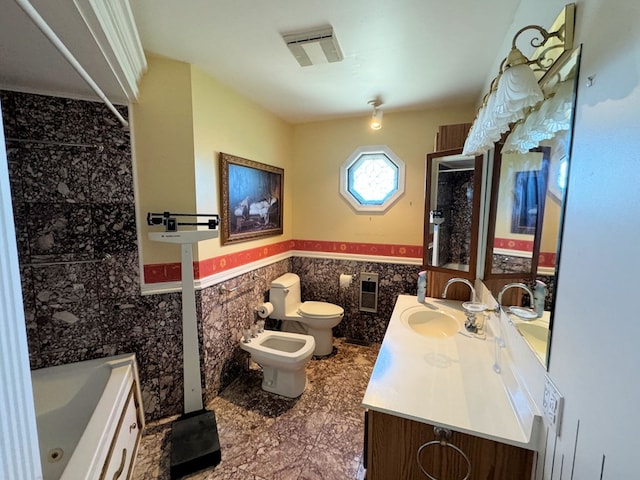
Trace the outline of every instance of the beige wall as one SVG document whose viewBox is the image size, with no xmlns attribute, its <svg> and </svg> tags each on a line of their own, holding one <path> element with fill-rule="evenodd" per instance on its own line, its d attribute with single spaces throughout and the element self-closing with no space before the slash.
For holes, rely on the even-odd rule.
<svg viewBox="0 0 640 480">
<path fill-rule="evenodd" d="M 295 239 L 376 243 L 421 245 L 423 233 L 425 155 L 434 150 L 434 139 L 439 125 L 471 122 L 475 114 L 474 106 L 394 113 L 385 113 L 383 129 L 374 132 L 368 128 L 366 117 L 351 118 L 297 125 L 294 129 L 294 141 L 293 148 L 295 184 L 293 188 L 294 203 L 293 214 L 293 235 Z M 357 147 L 368 145 L 386 145 L 405 162 L 406 180 L 405 194 L 399 199 L 383 214 L 357 213 L 339 193 L 339 175 L 341 165 Z"/>
<path fill-rule="evenodd" d="M 141 238 L 141 252 L 145 264 L 165 262 L 173 249 L 172 260 L 179 260 L 179 250 L 159 243 L 150 242 L 147 238 L 146 212 L 179 211 L 192 212 L 195 208 L 194 156 L 190 66 L 185 63 L 151 57 L 148 60 L 148 69 L 140 85 L 140 95 L 138 103 L 132 105 L 132 138 L 133 152 L 136 165 L 136 182 Z"/>
<path fill-rule="evenodd" d="M 219 203 L 217 154 L 221 151 L 285 169 L 285 212 L 290 212 L 292 203 L 291 182 L 286 179 L 291 170 L 292 127 L 288 124 L 191 65 L 171 60 L 150 57 L 148 70 L 140 85 L 140 101 L 132 107 L 132 139 L 136 164 L 137 190 L 141 231 L 141 253 L 144 264 L 175 262 L 181 261 L 179 248 L 148 241 L 146 232 L 160 229 L 146 226 L 146 212 L 161 212 L 166 210 L 178 212 L 220 213 Z M 222 254 L 285 240 L 291 238 L 292 226 L 291 214 L 285 214 L 284 235 L 222 247 L 219 239 L 202 242 L 194 251 L 194 257 L 201 260 Z"/>
<path fill-rule="evenodd" d="M 218 157 L 219 151 L 285 169 L 283 235 L 221 247 L 219 239 L 204 242 L 199 245 L 199 258 L 204 259 L 228 253 L 291 239 L 292 235 L 292 217 L 291 213 L 293 202 L 292 156 L 291 151 L 293 132 L 292 126 L 203 72 L 196 67 L 192 67 L 193 114 L 196 182 L 196 197 L 199 212 L 220 212 Z"/>
<path fill-rule="evenodd" d="M 216 239 L 201 243 L 193 255 L 200 260 L 293 238 L 297 239 L 420 245 L 422 241 L 425 154 L 433 151 L 435 134 L 439 125 L 468 122 L 475 114 L 473 106 L 385 114 L 383 130 L 375 132 L 368 128 L 366 116 L 292 126 L 193 66 L 181 62 L 151 57 L 148 71 L 142 80 L 140 101 L 132 107 L 133 141 L 135 153 L 143 264 L 176 262 L 180 260 L 179 250 L 147 240 L 146 212 L 151 211 L 174 211 L 220 213 L 219 192 L 218 153 L 223 152 L 283 168 L 285 172 L 284 208 L 284 235 L 224 247 Z M 406 163 L 406 193 L 384 214 L 358 214 L 339 194 L 339 175 L 341 165 L 357 146 L 386 144 Z"/>
<path fill-rule="evenodd" d="M 540 252 L 548 252 L 557 253 L 558 240 L 560 224 L 561 206 L 558 199 L 552 196 L 548 193 L 545 201 L 545 205 Z"/>
</svg>

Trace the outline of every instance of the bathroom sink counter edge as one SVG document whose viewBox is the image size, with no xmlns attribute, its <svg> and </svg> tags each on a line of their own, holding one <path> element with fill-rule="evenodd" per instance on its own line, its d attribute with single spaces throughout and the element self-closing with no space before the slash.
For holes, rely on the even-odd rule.
<svg viewBox="0 0 640 480">
<path fill-rule="evenodd" d="M 501 374 L 494 372 L 494 338 L 489 330 L 486 341 L 461 334 L 439 338 L 425 337 L 412 330 L 401 318 L 404 311 L 422 305 L 429 310 L 446 312 L 458 319 L 460 332 L 465 333 L 462 302 L 427 297 L 423 304 L 419 303 L 416 296 L 400 295 L 397 300 L 362 402 L 363 407 L 369 409 L 424 423 L 447 428 L 460 432 L 531 450 L 536 450 L 538 429 L 541 423 L 535 415 L 529 402 L 510 391 L 509 385 L 513 379 L 502 377 L 509 375 L 508 360 L 503 354 L 503 370 Z"/>
</svg>

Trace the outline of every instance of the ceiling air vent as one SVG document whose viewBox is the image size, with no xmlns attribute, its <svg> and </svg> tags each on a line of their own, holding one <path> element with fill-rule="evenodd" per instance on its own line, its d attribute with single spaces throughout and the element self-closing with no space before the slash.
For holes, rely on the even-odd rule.
<svg viewBox="0 0 640 480">
<path fill-rule="evenodd" d="M 289 34 L 284 34 L 283 38 L 288 47 L 298 62 L 302 67 L 307 66 L 333 62 L 337 62 L 343 60 L 343 56 L 331 26 L 326 26 Z"/>
</svg>

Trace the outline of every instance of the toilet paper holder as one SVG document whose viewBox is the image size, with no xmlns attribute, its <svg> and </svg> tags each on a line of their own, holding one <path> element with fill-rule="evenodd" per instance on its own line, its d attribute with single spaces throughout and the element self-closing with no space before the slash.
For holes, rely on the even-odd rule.
<svg viewBox="0 0 640 480">
<path fill-rule="evenodd" d="M 352 282 L 354 282 L 358 279 L 358 274 L 340 274 L 339 277 L 339 284 L 340 288 L 347 288 L 351 286 Z"/>
<path fill-rule="evenodd" d="M 265 319 L 270 316 L 272 312 L 273 314 L 274 309 L 273 305 L 269 302 L 265 302 L 257 306 L 255 310 L 258 315 L 261 319 Z"/>
</svg>

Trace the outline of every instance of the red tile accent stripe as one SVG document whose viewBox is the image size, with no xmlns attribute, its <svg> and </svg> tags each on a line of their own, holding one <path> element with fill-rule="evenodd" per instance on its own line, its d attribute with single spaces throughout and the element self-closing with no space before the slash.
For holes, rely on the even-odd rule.
<svg viewBox="0 0 640 480">
<path fill-rule="evenodd" d="M 295 250 L 318 252 L 327 252 L 345 254 L 370 255 L 409 258 L 422 258 L 423 252 L 422 245 L 405 245 L 340 242 L 304 240 L 295 240 Z"/>
<path fill-rule="evenodd" d="M 289 240 L 206 259 L 198 262 L 194 262 L 194 278 L 199 279 L 266 258 L 293 250 L 302 251 L 347 254 L 369 256 L 381 256 L 407 258 L 422 258 L 422 245 L 408 245 L 361 243 L 306 240 Z M 181 281 L 181 263 L 165 263 L 144 265 L 144 273 L 145 283 L 149 284 L 176 281 Z M 514 250 L 527 251 L 532 249 L 532 242 L 517 240 L 497 238 L 495 244 L 497 248 L 506 248 Z M 539 266 L 548 267 L 555 266 L 556 256 L 555 252 L 540 252 Z"/>
<path fill-rule="evenodd" d="M 523 240 L 510 239 L 506 238 L 494 238 L 494 248 L 502 248 L 520 251 L 526 251 L 531 252 L 533 249 L 533 241 Z"/>
<path fill-rule="evenodd" d="M 539 256 L 538 265 L 542 267 L 555 267 L 556 263 L 556 253 L 554 252 L 540 252 Z"/>
<path fill-rule="evenodd" d="M 198 262 L 194 262 L 194 278 L 199 279 L 266 258 L 293 250 L 304 251 L 362 255 L 383 256 L 407 258 L 422 258 L 422 245 L 416 245 L 376 244 L 368 243 L 340 242 L 303 240 L 289 240 L 206 259 Z M 147 284 L 177 281 L 181 280 L 181 263 L 176 263 L 144 265 L 144 279 Z"/>
</svg>

